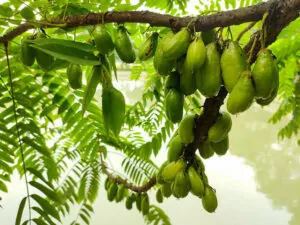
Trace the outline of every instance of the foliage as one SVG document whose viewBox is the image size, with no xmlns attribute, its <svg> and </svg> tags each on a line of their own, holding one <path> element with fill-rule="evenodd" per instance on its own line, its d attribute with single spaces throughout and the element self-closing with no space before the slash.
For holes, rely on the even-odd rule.
<svg viewBox="0 0 300 225">
<path fill-rule="evenodd" d="M 142 185 L 157 173 L 158 166 L 154 161 L 155 156 L 161 151 L 176 127 L 165 116 L 164 85 L 166 80 L 157 74 L 151 61 L 143 62 L 138 61 L 130 66 L 122 64 L 116 54 L 112 53 L 108 59 L 116 75 L 113 84 L 121 77 L 116 74 L 122 70 L 131 71 L 131 81 L 145 80 L 144 90 L 137 102 L 126 105 L 125 124 L 119 137 L 114 136 L 106 131 L 102 117 L 102 111 L 97 94 L 101 91 L 101 87 L 97 86 L 96 95 L 86 107 L 82 108 L 85 90 L 91 73 L 91 65 L 98 65 L 97 57 L 92 54 L 93 50 L 91 33 L 94 26 L 70 28 L 39 29 L 40 23 L 31 21 L 36 28 L 12 40 L 8 46 L 11 78 L 5 55 L 5 48 L 1 46 L 0 57 L 0 188 L 1 192 L 9 192 L 7 186 L 13 173 L 18 172 L 28 186 L 27 196 L 20 201 L 15 224 L 26 224 L 30 220 L 37 224 L 61 224 L 64 217 L 68 217 L 74 205 L 79 205 L 78 218 L 71 224 L 89 224 L 93 211 L 93 204 L 97 198 L 101 183 L 106 177 L 99 163 L 99 148 L 106 158 L 111 154 L 110 149 L 123 155 L 122 167 L 124 171 L 122 178 L 136 185 Z M 277 58 L 280 70 L 279 107 L 269 122 L 276 123 L 285 117 L 291 118 L 290 122 L 279 131 L 279 138 L 289 138 L 298 134 L 300 121 L 300 19 L 298 18 L 282 31 L 277 40 L 269 47 Z M 114 0 L 68 1 L 54 1 L 38 0 L 25 3 L 34 11 L 37 19 L 46 19 L 98 12 L 149 9 L 181 16 L 187 14 L 186 8 L 190 3 L 186 0 L 163 0 L 159 1 L 141 0 L 134 4 L 129 1 Z M 40 34 L 44 32 L 53 39 L 60 39 L 61 46 L 49 43 L 33 43 L 36 49 L 40 49 L 57 58 L 50 71 L 46 72 L 40 69 L 36 63 L 30 67 L 23 66 L 20 59 L 20 41 L 25 35 Z M 21 12 L 25 5 L 24 1 L 12 0 L 0 5 L 0 33 L 7 33 L 24 21 Z M 234 9 L 258 3 L 260 0 L 244 0 L 200 1 L 194 9 L 202 14 L 207 14 L 224 9 Z M 66 68 L 69 63 L 81 63 L 85 79 L 83 87 L 75 90 L 70 87 L 66 73 Z M 125 24 L 136 49 L 151 31 L 160 31 L 164 32 L 163 28 L 149 28 L 144 24 Z M 158 207 L 152 204 L 149 214 L 145 218 L 146 224 L 171 224 L 167 215 Z M 200 113 L 204 98 L 197 92 L 186 98 L 185 105 L 186 112 Z M 232 28 L 234 38 L 247 25 L 243 24 Z M 24 210 L 30 210 L 36 213 L 27 220 L 22 217 Z M 116 25 L 108 23 L 107 27 L 113 37 Z M 244 35 L 243 40 L 248 40 L 254 29 Z M 71 44 L 65 40 L 73 43 L 61 53 L 61 47 Z"/>
</svg>

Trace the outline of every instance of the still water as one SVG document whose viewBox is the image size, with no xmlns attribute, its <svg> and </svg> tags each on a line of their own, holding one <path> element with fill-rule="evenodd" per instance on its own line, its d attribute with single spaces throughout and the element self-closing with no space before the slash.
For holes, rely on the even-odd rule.
<svg viewBox="0 0 300 225">
<path fill-rule="evenodd" d="M 171 197 L 159 205 L 169 216 L 173 225 L 197 225 L 201 224 L 206 225 L 300 225 L 300 149 L 297 145 L 295 140 L 277 141 L 277 132 L 289 119 L 277 125 L 268 124 L 267 121 L 277 106 L 276 102 L 270 107 L 262 108 L 256 104 L 246 112 L 233 118 L 233 126 L 230 135 L 230 146 L 229 153 L 222 157 L 215 156 L 205 161 L 206 169 L 210 183 L 217 191 L 219 206 L 214 214 L 209 214 L 202 208 L 201 200 L 191 195 L 184 199 L 178 200 Z M 94 206 L 95 211 L 91 223 L 93 225 L 144 225 L 143 216 L 134 208 L 129 212 L 123 203 L 109 203 L 106 198 L 106 193 L 102 188 Z M 21 199 L 25 193 L 24 181 L 19 181 L 19 177 L 15 176 L 12 183 L 9 187 L 9 195 L 4 195 L 1 203 L 4 208 L 0 209 L 0 225 L 9 225 L 14 224 L 16 210 Z M 126 101 L 131 103 L 136 101 L 140 98 L 143 87 L 143 81 L 136 82 L 128 81 L 126 77 L 120 76 L 120 81 L 114 85 L 126 94 Z M 120 167 L 121 157 L 112 153 L 108 158 L 116 170 Z M 156 160 L 160 165 L 166 158 L 166 149 L 162 149 Z M 150 193 L 150 202 L 156 204 L 154 190 Z M 75 214 L 65 220 L 63 224 L 69 224 L 76 216 Z M 97 94 L 100 99 L 100 90 Z"/>
</svg>

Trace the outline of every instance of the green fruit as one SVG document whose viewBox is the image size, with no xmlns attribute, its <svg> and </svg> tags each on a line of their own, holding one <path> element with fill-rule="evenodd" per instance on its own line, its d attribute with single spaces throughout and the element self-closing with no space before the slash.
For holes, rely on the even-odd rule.
<svg viewBox="0 0 300 225">
<path fill-rule="evenodd" d="M 169 120 L 173 122 L 174 123 L 180 122 L 182 118 L 183 114 L 184 96 L 180 92 L 175 89 L 171 89 L 168 93 L 166 97 L 166 114 Z"/>
<path fill-rule="evenodd" d="M 194 124 L 195 116 L 193 115 L 188 115 L 186 116 L 185 116 L 181 122 L 180 122 L 178 130 L 178 133 L 182 143 L 187 144 L 192 143 L 194 140 Z"/>
<path fill-rule="evenodd" d="M 175 60 L 187 52 L 188 47 L 191 40 L 191 34 L 188 28 L 183 28 L 172 37 L 168 42 L 164 42 L 163 46 L 162 47 L 163 53 L 163 57 L 164 57 L 168 60 Z"/>
<path fill-rule="evenodd" d="M 139 212 L 140 211 L 142 210 L 142 195 L 143 194 L 139 193 L 137 194 L 136 195 L 136 206 Z"/>
<path fill-rule="evenodd" d="M 217 208 L 218 204 L 217 198 L 215 193 L 213 189 L 212 191 L 212 188 L 208 187 L 206 188 L 205 189 L 205 194 L 202 199 L 202 204 L 205 210 L 210 213 L 215 212 L 216 208 Z"/>
<path fill-rule="evenodd" d="M 203 162 L 199 156 L 197 155 L 195 155 L 195 162 L 194 160 L 195 164 L 195 168 L 197 169 L 198 174 L 199 174 L 205 171 L 205 166 Z"/>
<path fill-rule="evenodd" d="M 191 42 L 188 48 L 186 56 L 187 67 L 189 68 L 194 72 L 200 69 L 204 63 L 205 62 L 206 54 L 206 49 L 202 39 L 197 38 L 192 42 Z"/>
<path fill-rule="evenodd" d="M 141 44 L 138 51 L 138 56 L 141 61 L 144 61 L 152 58 L 154 55 L 155 54 L 158 42 L 158 36 L 159 36 L 157 32 L 154 32 L 150 37 L 146 39 L 146 41 Z"/>
<path fill-rule="evenodd" d="M 30 40 L 32 39 L 32 37 L 28 37 L 24 39 L 23 39 L 21 43 L 21 59 L 22 63 L 26 66 L 32 66 L 34 64 L 35 58 L 35 49 L 29 46 L 30 43 L 26 41 L 27 39 Z"/>
<path fill-rule="evenodd" d="M 104 25 L 98 25 L 94 31 L 93 34 L 95 44 L 98 51 L 102 54 L 107 54 L 113 51 L 115 47 L 113 42 L 111 36 Z"/>
<path fill-rule="evenodd" d="M 105 186 L 105 190 L 108 190 L 111 184 L 110 179 L 107 177 L 105 181 L 104 188 Z"/>
<path fill-rule="evenodd" d="M 204 173 L 206 172 L 202 172 L 201 175 L 202 180 L 205 186 L 205 187 L 209 185 L 208 178 L 206 174 Z"/>
<path fill-rule="evenodd" d="M 212 125 L 208 132 L 208 137 L 209 141 L 216 143 L 221 141 L 226 138 L 226 137 L 231 129 L 232 123 L 232 121 L 230 115 L 226 112 L 222 112 L 222 113 L 215 123 Z"/>
<path fill-rule="evenodd" d="M 134 200 L 132 197 L 133 196 L 130 196 L 126 198 L 126 200 L 125 205 L 128 210 L 131 210 L 132 208 L 132 207 Z"/>
<path fill-rule="evenodd" d="M 238 80 L 243 71 L 247 68 L 248 65 L 245 53 L 236 41 L 228 41 L 225 46 L 225 48 L 221 56 L 221 61 L 220 59 L 221 64 L 222 74 L 224 84 L 228 92 L 231 92 Z"/>
<path fill-rule="evenodd" d="M 156 199 L 158 203 L 162 203 L 163 201 L 163 197 L 162 188 L 159 188 L 156 193 Z"/>
<path fill-rule="evenodd" d="M 178 71 L 175 71 L 171 72 L 169 76 L 167 78 L 166 84 L 165 88 L 167 92 L 171 89 L 173 88 L 177 90 L 178 91 L 180 91 L 180 75 Z"/>
<path fill-rule="evenodd" d="M 149 198 L 147 194 L 145 194 L 142 199 L 142 204 L 141 202 L 142 206 L 141 204 L 142 213 L 143 215 L 147 215 L 149 212 L 150 205 L 149 202 Z"/>
<path fill-rule="evenodd" d="M 20 12 L 21 15 L 24 19 L 29 20 L 33 20 L 35 19 L 35 15 L 31 8 L 29 7 L 24 7 Z"/>
<path fill-rule="evenodd" d="M 162 185 L 162 192 L 163 196 L 167 198 L 171 196 L 172 194 L 172 184 L 170 183 L 166 183 Z"/>
<path fill-rule="evenodd" d="M 173 195 L 178 198 L 183 198 L 187 196 L 190 190 L 190 182 L 188 176 L 185 172 L 186 171 L 182 170 L 181 171 L 180 170 L 176 176 L 173 187 Z"/>
<path fill-rule="evenodd" d="M 186 55 L 184 55 L 182 56 L 176 60 L 176 71 L 178 71 L 181 75 L 183 67 L 185 60 L 186 62 L 185 58 L 186 60 Z"/>
<path fill-rule="evenodd" d="M 169 75 L 173 68 L 174 68 L 176 60 L 170 60 L 166 59 L 163 55 L 163 47 L 164 43 L 168 43 L 174 35 L 173 32 L 170 32 L 167 34 L 159 41 L 155 52 L 153 61 L 154 67 L 158 73 L 158 74 L 163 75 Z"/>
<path fill-rule="evenodd" d="M 215 153 L 219 155 L 225 155 L 229 147 L 229 140 L 228 135 L 225 139 L 217 143 L 213 143 L 212 141 L 211 145 Z"/>
<path fill-rule="evenodd" d="M 276 64 L 274 61 L 273 56 L 270 50 L 266 49 L 262 49 L 259 53 L 252 71 L 252 74 L 255 86 L 255 94 L 257 98 L 259 98 L 266 99 L 270 97 L 272 93 L 277 88 L 279 80 L 279 76 L 278 71 Z"/>
<path fill-rule="evenodd" d="M 203 66 L 198 70 L 197 70 L 195 75 L 196 79 L 196 82 L 198 90 L 206 97 L 211 97 L 215 96 L 219 92 L 221 84 L 221 74 L 220 59 L 220 55 L 218 51 L 216 43 L 211 43 L 206 46 L 207 52 L 206 59 Z"/>
<path fill-rule="evenodd" d="M 119 202 L 122 201 L 125 196 L 125 190 L 126 190 L 123 184 L 118 188 L 118 190 L 115 200 L 117 201 L 115 202 Z"/>
<path fill-rule="evenodd" d="M 116 32 L 115 46 L 116 50 L 117 53 L 121 60 L 126 63 L 132 63 L 135 61 L 136 57 L 134 49 L 130 39 L 126 28 L 122 26 L 119 26 Z"/>
<path fill-rule="evenodd" d="M 81 66 L 77 64 L 72 64 L 70 63 L 67 68 L 67 74 L 70 86 L 74 89 L 77 89 L 82 87 L 82 73 Z"/>
<path fill-rule="evenodd" d="M 190 95 L 194 93 L 197 90 L 195 73 L 189 68 L 186 59 L 183 65 L 182 71 L 180 79 L 180 88 L 181 92 L 185 95 Z"/>
<path fill-rule="evenodd" d="M 213 29 L 210 30 L 201 32 L 201 37 L 205 45 L 206 45 L 210 43 L 214 40 L 215 30 Z"/>
<path fill-rule="evenodd" d="M 171 140 L 168 147 L 168 162 L 177 161 L 179 158 L 183 153 L 184 144 L 182 142 L 180 137 L 178 136 L 177 136 Z"/>
<path fill-rule="evenodd" d="M 237 83 L 234 87 L 232 91 L 229 95 L 227 102 L 227 110 L 232 114 L 236 114 L 242 112 L 243 112 L 248 109 L 251 105 L 253 101 L 255 94 L 255 90 L 252 84 L 251 73 L 250 71 L 244 71 L 240 77 Z"/>
<path fill-rule="evenodd" d="M 190 182 L 191 188 L 191 192 L 195 195 L 201 197 L 204 195 L 204 185 L 200 177 L 197 173 L 193 166 L 190 166 L 188 170 L 188 175 Z"/>
<path fill-rule="evenodd" d="M 108 190 L 108 199 L 109 201 L 113 201 L 115 198 L 117 194 L 118 190 L 118 185 L 115 183 L 113 183 Z"/>
<path fill-rule="evenodd" d="M 162 176 L 162 173 L 163 169 L 170 163 L 167 161 L 163 163 L 159 169 L 156 175 L 156 179 L 157 183 L 162 184 L 166 183 L 165 182 Z"/>
<path fill-rule="evenodd" d="M 110 130 L 117 136 L 118 136 L 123 125 L 125 120 L 125 100 L 123 94 L 112 86 L 110 87 L 103 87 L 102 98 L 102 112 L 105 128 L 106 126 L 107 131 Z"/>
<path fill-rule="evenodd" d="M 200 145 L 198 149 L 200 154 L 203 159 L 207 159 L 213 156 L 214 155 L 214 151 L 211 145 L 210 141 L 206 140 L 208 141 L 205 141 L 201 147 Z"/>
<path fill-rule="evenodd" d="M 163 179 L 167 182 L 172 182 L 175 178 L 178 172 L 185 169 L 183 168 L 187 167 L 186 166 L 185 162 L 181 159 L 177 160 L 179 161 L 174 161 L 169 164 L 163 169 L 162 174 Z"/>
</svg>

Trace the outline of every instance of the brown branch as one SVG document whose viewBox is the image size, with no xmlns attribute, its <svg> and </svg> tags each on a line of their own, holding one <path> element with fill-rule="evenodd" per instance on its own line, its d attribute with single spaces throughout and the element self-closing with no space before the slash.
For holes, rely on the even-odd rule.
<svg viewBox="0 0 300 225">
<path fill-rule="evenodd" d="M 195 22 L 190 24 L 195 25 L 195 31 L 203 31 L 218 27 L 224 27 L 241 24 L 247 22 L 258 21 L 262 18 L 263 14 L 267 11 L 274 0 L 257 4 L 256 5 L 229 11 L 219 12 L 208 16 L 188 17 L 179 17 L 147 11 L 125 11 L 117 12 L 95 13 L 91 13 L 84 15 L 77 15 L 65 17 L 64 19 L 58 18 L 52 19 L 49 21 L 37 21 L 34 23 L 40 24 L 40 28 L 46 28 L 61 27 L 68 28 L 98 24 L 103 22 L 106 23 L 147 23 L 152 26 L 163 27 L 169 27 L 175 29 L 180 29 L 181 27 L 185 27 L 189 24 L 191 20 L 195 20 Z M 36 28 L 31 23 L 24 23 L 14 29 L 0 38 L 0 45 L 6 41 L 10 41 L 30 29 Z"/>
<path fill-rule="evenodd" d="M 118 176 L 116 176 L 112 173 L 108 171 L 107 167 L 105 164 L 103 157 L 101 148 L 99 148 L 100 160 L 100 166 L 103 172 L 106 174 L 110 181 L 111 181 L 118 184 L 123 184 L 125 188 L 129 189 L 135 192 L 146 192 L 153 187 L 156 183 L 156 176 L 153 176 L 153 177 L 149 179 L 147 183 L 141 186 L 137 186 Z"/>
</svg>

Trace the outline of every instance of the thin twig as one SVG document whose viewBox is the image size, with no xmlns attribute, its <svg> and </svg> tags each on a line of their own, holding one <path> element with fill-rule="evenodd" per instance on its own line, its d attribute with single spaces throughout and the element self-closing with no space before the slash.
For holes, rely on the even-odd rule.
<svg viewBox="0 0 300 225">
<path fill-rule="evenodd" d="M 252 28 L 254 27 L 257 22 L 258 21 L 253 21 L 255 22 L 250 23 L 245 29 L 241 31 L 236 39 L 237 42 L 241 41 L 240 40 L 246 32 L 247 32 Z"/>
</svg>

